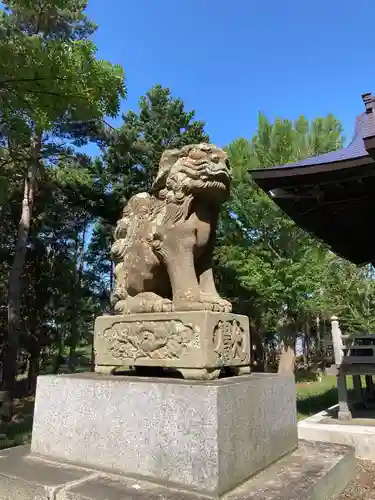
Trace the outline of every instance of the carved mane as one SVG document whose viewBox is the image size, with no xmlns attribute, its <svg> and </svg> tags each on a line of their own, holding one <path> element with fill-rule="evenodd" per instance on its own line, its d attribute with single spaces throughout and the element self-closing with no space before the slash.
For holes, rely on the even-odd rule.
<svg viewBox="0 0 375 500">
<path fill-rule="evenodd" d="M 139 232 L 146 222 L 151 222 L 152 227 L 168 226 L 184 221 L 189 217 L 191 206 L 195 196 L 194 192 L 198 189 L 203 191 L 218 187 L 218 181 L 206 179 L 202 176 L 200 168 L 214 164 L 213 158 L 219 154 L 222 161 L 226 161 L 225 153 L 210 144 L 203 143 L 196 145 L 188 145 L 178 149 L 167 150 L 162 154 L 159 164 L 159 170 L 151 188 L 151 194 L 141 193 L 131 197 L 123 212 L 122 218 L 118 221 L 114 236 L 115 242 L 111 249 L 112 258 L 116 261 L 121 260 L 132 245 Z M 151 242 L 154 235 L 150 234 L 146 239 Z"/>
</svg>

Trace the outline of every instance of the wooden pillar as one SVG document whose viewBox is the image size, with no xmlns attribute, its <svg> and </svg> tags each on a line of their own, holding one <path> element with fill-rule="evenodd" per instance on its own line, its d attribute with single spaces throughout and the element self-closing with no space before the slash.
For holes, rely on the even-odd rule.
<svg viewBox="0 0 375 500">
<path fill-rule="evenodd" d="M 339 324 L 337 316 L 332 316 L 331 321 L 331 330 L 333 347 L 335 364 L 338 368 L 341 364 L 343 355 L 342 346 L 342 335 Z"/>
<path fill-rule="evenodd" d="M 346 382 L 346 377 L 344 372 L 340 366 L 338 371 L 337 380 L 338 398 L 339 402 L 339 406 L 338 419 L 341 420 L 351 420 L 352 416 L 348 403 L 348 392 Z"/>
<path fill-rule="evenodd" d="M 361 403 L 363 402 L 363 396 L 362 387 L 361 376 L 359 375 L 353 375 L 353 385 L 354 389 L 355 401 Z"/>
<path fill-rule="evenodd" d="M 338 420 L 350 420 L 352 416 L 348 403 L 348 394 L 346 382 L 346 377 L 342 365 L 343 352 L 342 349 L 342 334 L 340 328 L 338 319 L 336 316 L 332 316 L 331 321 L 332 342 L 333 344 L 334 358 L 337 369 L 337 385 L 339 405 Z"/>
<path fill-rule="evenodd" d="M 366 388 L 367 396 L 368 400 L 373 400 L 374 398 L 374 384 L 372 376 L 368 375 L 365 376 L 366 384 Z"/>
</svg>

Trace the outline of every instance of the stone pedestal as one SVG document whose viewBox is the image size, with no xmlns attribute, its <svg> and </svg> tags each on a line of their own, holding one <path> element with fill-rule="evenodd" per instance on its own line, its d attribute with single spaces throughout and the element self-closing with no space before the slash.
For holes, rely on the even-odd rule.
<svg viewBox="0 0 375 500">
<path fill-rule="evenodd" d="M 255 374 L 212 381 L 189 381 L 169 379 L 150 379 L 92 374 L 41 376 L 38 380 L 31 450 L 34 455 L 113 473 L 142 478 L 146 480 L 213 496 L 219 496 L 238 486 L 258 472 L 297 448 L 296 399 L 294 377 L 266 374 Z"/>
<path fill-rule="evenodd" d="M 223 366 L 229 368 L 236 374 L 250 373 L 250 342 L 248 317 L 242 315 L 204 311 L 134 314 L 119 316 L 110 315 L 98 317 L 95 326 L 95 360 L 97 373 L 110 373 L 117 369 L 132 367 L 152 367 L 172 369 L 179 372 L 187 379 L 214 379 L 218 377 Z"/>
<path fill-rule="evenodd" d="M 81 374 L 39 377 L 38 381 L 31 451 L 27 445 L 0 451 L 0 500 L 117 500 L 121 498 L 131 500 L 152 499 L 181 500 L 333 500 L 355 476 L 354 450 L 349 447 L 323 443 L 297 442 L 296 428 L 295 386 L 293 377 L 259 374 L 212 381 L 192 381 Z"/>
</svg>

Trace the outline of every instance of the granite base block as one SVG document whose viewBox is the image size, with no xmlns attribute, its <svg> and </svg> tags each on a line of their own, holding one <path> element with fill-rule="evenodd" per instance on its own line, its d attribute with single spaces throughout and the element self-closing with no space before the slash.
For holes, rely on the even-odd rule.
<svg viewBox="0 0 375 500">
<path fill-rule="evenodd" d="M 29 447 L 23 446 L 0 451 L 0 500 L 161 500 L 212 500 L 212 496 L 203 496 L 195 492 L 169 488 L 164 485 L 133 478 L 108 474 L 102 471 L 86 469 L 57 462 L 52 462 L 29 457 Z M 280 460 L 230 492 L 219 498 L 223 500 L 332 500 L 338 496 L 355 476 L 355 461 L 353 449 L 349 447 L 319 443 L 300 442 L 298 449 Z"/>
<path fill-rule="evenodd" d="M 296 398 L 294 377 L 271 374 L 255 374 L 212 381 L 189 381 L 174 379 L 149 379 L 91 374 L 42 376 L 38 379 L 31 450 L 33 454 L 49 458 L 158 482 L 211 495 L 222 495 L 297 447 Z"/>
</svg>

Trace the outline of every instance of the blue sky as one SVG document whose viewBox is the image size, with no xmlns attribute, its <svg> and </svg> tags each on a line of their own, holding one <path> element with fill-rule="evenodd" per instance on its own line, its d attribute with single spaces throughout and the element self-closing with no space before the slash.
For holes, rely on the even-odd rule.
<svg viewBox="0 0 375 500">
<path fill-rule="evenodd" d="M 213 142 L 222 146 L 239 136 L 250 138 L 255 131 L 258 111 L 263 111 L 271 120 L 277 116 L 294 119 L 303 114 L 310 119 L 332 112 L 344 123 L 346 138 L 351 138 L 355 116 L 363 110 L 361 94 L 369 91 L 375 93 L 375 42 L 372 25 L 375 18 L 375 0 L 369 0 L 145 0 L 88 0 L 88 14 L 100 25 L 94 39 L 99 49 L 99 57 L 123 65 L 127 78 L 128 98 L 122 105 L 122 111 L 137 108 L 137 99 L 155 83 L 170 87 L 173 94 L 183 99 L 188 110 L 195 109 L 199 118 L 207 122 L 206 128 Z"/>
</svg>

